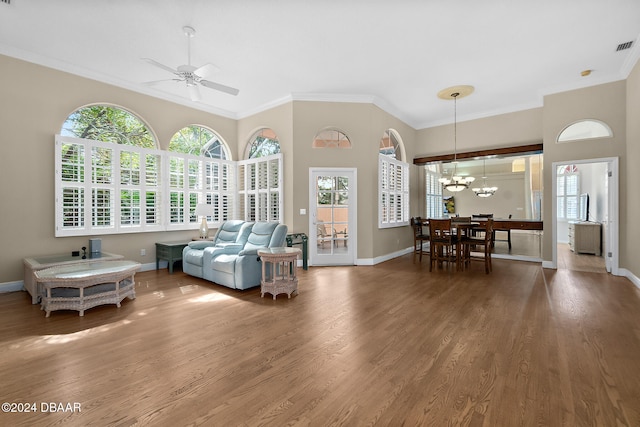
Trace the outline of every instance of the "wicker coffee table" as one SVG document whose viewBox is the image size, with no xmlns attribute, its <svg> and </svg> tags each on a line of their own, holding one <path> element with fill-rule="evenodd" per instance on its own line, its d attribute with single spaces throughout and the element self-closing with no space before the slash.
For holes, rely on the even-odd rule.
<svg viewBox="0 0 640 427">
<path fill-rule="evenodd" d="M 297 293 L 298 281 L 296 274 L 296 269 L 297 257 L 302 253 L 300 249 L 285 247 L 280 247 L 276 248 L 267 248 L 258 250 L 258 254 L 262 260 L 261 298 L 266 293 L 271 293 L 275 301 L 277 294 L 286 293 L 290 299 L 293 292 Z"/>
<path fill-rule="evenodd" d="M 47 318 L 53 310 L 78 310 L 80 316 L 84 316 L 84 311 L 95 306 L 107 304 L 115 304 L 119 308 L 122 300 L 127 297 L 131 299 L 135 299 L 135 287 L 134 274 L 141 268 L 138 262 L 124 261 L 100 261 L 69 265 L 58 266 L 40 270 L 34 273 L 36 281 L 44 287 L 45 293 L 42 298 L 42 310 L 46 311 Z"/>
</svg>

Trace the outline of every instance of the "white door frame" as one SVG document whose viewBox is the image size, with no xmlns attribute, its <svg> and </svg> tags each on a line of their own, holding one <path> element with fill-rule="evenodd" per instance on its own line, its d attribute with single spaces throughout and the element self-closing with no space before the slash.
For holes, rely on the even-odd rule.
<svg viewBox="0 0 640 427">
<path fill-rule="evenodd" d="M 319 167 L 317 168 L 309 168 L 309 236 L 308 240 L 309 248 L 309 265 L 357 265 L 357 168 L 335 168 Z M 350 176 L 349 187 L 348 240 L 347 251 L 343 256 L 337 255 L 318 255 L 317 250 L 316 203 L 316 183 L 314 178 L 314 174 L 331 174 L 341 176 Z"/>
<path fill-rule="evenodd" d="M 567 160 L 552 163 L 552 210 L 551 214 L 552 220 L 552 255 L 551 266 L 543 265 L 546 267 L 557 269 L 557 170 L 558 166 L 570 164 L 578 164 L 607 163 L 607 167 L 609 175 L 608 182 L 607 200 L 608 204 L 608 223 L 605 228 L 607 233 L 603 250 L 607 271 L 615 275 L 622 275 L 619 271 L 619 158 L 617 157 L 574 160 Z"/>
</svg>

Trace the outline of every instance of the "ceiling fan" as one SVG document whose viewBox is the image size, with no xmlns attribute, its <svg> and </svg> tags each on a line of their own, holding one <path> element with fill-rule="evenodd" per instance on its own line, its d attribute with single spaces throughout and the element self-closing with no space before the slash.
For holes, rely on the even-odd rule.
<svg viewBox="0 0 640 427">
<path fill-rule="evenodd" d="M 212 64 L 206 64 L 200 67 L 191 66 L 191 40 L 195 35 L 195 29 L 189 26 L 184 26 L 183 30 L 188 40 L 188 64 L 177 66 L 177 70 L 149 58 L 141 58 L 150 64 L 170 72 L 176 76 L 175 78 L 156 81 L 152 81 L 144 83 L 146 85 L 153 85 L 161 82 L 168 81 L 185 82 L 190 96 L 191 100 L 200 102 L 201 98 L 198 85 L 223 92 L 234 96 L 240 93 L 238 89 L 207 80 L 207 78 L 219 70 L 219 68 Z"/>
</svg>

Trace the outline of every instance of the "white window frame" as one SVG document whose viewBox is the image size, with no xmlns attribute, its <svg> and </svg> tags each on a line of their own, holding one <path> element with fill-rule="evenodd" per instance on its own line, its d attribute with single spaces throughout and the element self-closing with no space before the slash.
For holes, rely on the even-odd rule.
<svg viewBox="0 0 640 427">
<path fill-rule="evenodd" d="M 410 165 L 406 163 L 383 154 L 379 154 L 378 185 L 378 228 L 389 228 L 409 225 L 409 204 L 410 200 L 409 187 L 409 183 Z"/>
<path fill-rule="evenodd" d="M 209 203 L 214 205 L 214 215 L 208 218 L 211 227 L 219 227 L 223 221 L 237 217 L 235 208 L 237 197 L 237 175 L 238 162 L 145 148 L 55 135 L 55 236 L 59 237 L 198 229 L 199 222 L 195 215 L 195 206 L 199 203 Z M 64 180 L 63 174 L 62 144 L 72 144 L 82 147 L 84 154 L 82 162 L 77 163 L 75 172 Z M 110 178 L 102 182 L 92 182 L 92 174 L 98 169 L 93 167 L 91 154 L 95 149 L 110 153 L 111 163 L 104 173 Z M 107 224 L 93 224 L 92 215 L 94 208 L 92 194 L 100 189 L 111 195 L 107 202 L 106 212 L 108 219 Z M 121 179 L 123 175 L 120 166 L 120 153 L 131 153 L 140 156 L 139 168 L 132 171 L 140 177 L 134 182 Z M 135 206 L 140 220 L 132 224 L 122 212 L 130 207 L 123 205 L 122 191 L 139 191 L 139 205 Z M 178 208 L 181 220 L 171 222 L 171 191 L 182 194 L 184 202 L 192 199 L 194 203 L 182 203 Z M 276 196 L 272 195 L 267 200 L 278 200 L 277 211 L 282 222 L 282 161 L 277 164 L 278 170 L 272 173 L 280 178 Z M 154 156 L 158 161 L 155 171 L 146 169 L 146 156 Z M 66 209 L 72 213 L 75 223 L 71 225 L 65 225 L 64 210 L 67 201 Z M 171 172 L 170 167 L 172 158 L 183 162 L 182 170 Z M 156 192 L 155 206 L 147 206 L 147 195 L 151 192 Z M 152 209 L 153 223 L 147 223 L 147 209 Z M 64 191 L 76 196 L 65 202 Z M 171 184 L 172 173 L 175 178 Z M 273 209 L 267 205 L 268 212 Z M 190 173 L 189 165 L 193 166 Z"/>
<path fill-rule="evenodd" d="M 438 219 L 443 217 L 443 202 L 442 185 L 439 180 L 441 177 L 441 173 L 437 171 L 437 167 L 427 165 L 425 168 L 425 218 L 434 218 Z"/>
<path fill-rule="evenodd" d="M 283 178 L 282 169 L 283 157 L 281 152 L 273 155 L 238 161 L 238 192 L 237 204 L 238 217 L 246 221 L 252 221 L 283 222 Z"/>
</svg>

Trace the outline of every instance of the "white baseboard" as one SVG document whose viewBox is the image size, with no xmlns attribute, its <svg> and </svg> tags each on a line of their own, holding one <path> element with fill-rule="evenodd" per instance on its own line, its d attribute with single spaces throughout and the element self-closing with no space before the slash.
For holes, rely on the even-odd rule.
<svg viewBox="0 0 640 427">
<path fill-rule="evenodd" d="M 396 258 L 412 252 L 414 247 L 409 247 L 392 253 L 386 254 L 382 256 L 374 258 L 360 258 L 356 260 L 356 265 L 361 266 L 370 266 L 374 265 Z"/>
<path fill-rule="evenodd" d="M 619 275 L 628 278 L 636 287 L 640 289 L 640 279 L 636 276 L 630 271 L 626 269 L 622 268 L 621 267 L 618 271 Z"/>
</svg>

